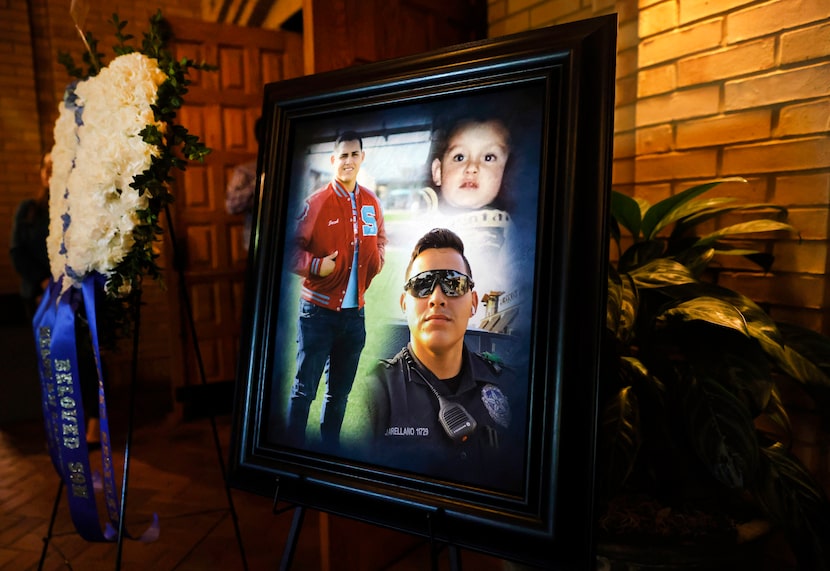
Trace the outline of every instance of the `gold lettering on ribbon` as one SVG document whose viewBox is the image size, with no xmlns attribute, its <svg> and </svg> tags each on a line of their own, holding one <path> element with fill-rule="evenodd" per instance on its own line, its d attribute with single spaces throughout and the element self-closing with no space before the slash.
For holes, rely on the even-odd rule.
<svg viewBox="0 0 830 571">
<path fill-rule="evenodd" d="M 82 462 L 69 462 L 67 465 L 70 482 L 70 492 L 76 497 L 88 498 L 88 491 L 87 480 L 84 472 L 84 468 Z"/>
</svg>

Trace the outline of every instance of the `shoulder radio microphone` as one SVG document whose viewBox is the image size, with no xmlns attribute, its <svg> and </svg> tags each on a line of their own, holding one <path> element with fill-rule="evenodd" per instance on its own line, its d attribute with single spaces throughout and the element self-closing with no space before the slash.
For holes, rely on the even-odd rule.
<svg viewBox="0 0 830 571">
<path fill-rule="evenodd" d="M 420 372 L 408 350 L 405 350 L 405 358 L 408 366 L 406 374 L 408 378 L 408 369 L 410 368 L 418 374 L 438 400 L 439 408 L 438 417 L 441 425 L 447 434 L 454 442 L 461 443 L 467 441 L 477 428 L 477 422 L 463 405 L 441 396 L 429 380 Z"/>
</svg>

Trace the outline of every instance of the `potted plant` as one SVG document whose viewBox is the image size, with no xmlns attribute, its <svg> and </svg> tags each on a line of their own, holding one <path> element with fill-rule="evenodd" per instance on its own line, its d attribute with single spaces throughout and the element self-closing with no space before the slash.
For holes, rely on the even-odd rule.
<svg viewBox="0 0 830 571">
<path fill-rule="evenodd" d="M 768 232 L 796 232 L 792 226 L 775 218 L 786 217 L 786 209 L 768 204 L 738 204 L 730 198 L 704 198 L 704 194 L 727 179 L 693 187 L 652 205 L 614 191 L 611 198 L 611 235 L 617 247 L 616 260 L 609 265 L 607 331 L 600 388 L 597 491 L 600 555 L 612 544 L 643 545 L 652 550 L 663 542 L 694 544 L 693 552 L 700 554 L 700 544 L 733 545 L 770 529 L 783 535 L 800 569 L 830 569 L 830 504 L 821 486 L 790 450 L 790 417 L 781 394 L 786 390 L 802 390 L 826 416 L 830 402 L 830 339 L 815 332 L 775 322 L 757 304 L 740 293 L 717 285 L 714 260 L 720 255 L 742 255 L 768 271 L 774 258 L 737 241 Z M 753 219 L 699 235 L 705 224 L 726 213 L 750 214 Z"/>
</svg>

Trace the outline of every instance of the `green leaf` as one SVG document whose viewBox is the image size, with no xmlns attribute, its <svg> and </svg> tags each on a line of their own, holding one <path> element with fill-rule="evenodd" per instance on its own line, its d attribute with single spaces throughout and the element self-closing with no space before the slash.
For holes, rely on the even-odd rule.
<svg viewBox="0 0 830 571">
<path fill-rule="evenodd" d="M 760 343 L 765 352 L 770 355 L 782 352 L 784 341 L 775 323 L 766 312 L 759 307 L 755 302 L 738 292 L 712 284 L 699 283 L 696 287 L 698 295 L 715 297 L 732 305 L 742 316 L 746 324 L 746 332 Z"/>
<path fill-rule="evenodd" d="M 612 215 L 609 219 L 609 233 L 611 238 L 617 246 L 617 251 L 618 255 L 621 254 L 620 246 L 621 238 L 621 233 L 619 224 L 615 218 Z"/>
<path fill-rule="evenodd" d="M 688 269 L 677 261 L 666 258 L 662 258 L 654 260 L 643 266 L 635 269 L 628 273 L 637 288 L 659 288 L 676 285 L 694 283 L 697 281 Z"/>
<path fill-rule="evenodd" d="M 709 248 L 712 252 L 721 255 L 748 256 L 760 253 L 756 249 L 736 248 L 730 248 L 728 244 L 714 243 L 712 248 Z"/>
<path fill-rule="evenodd" d="M 613 267 L 609 267 L 607 274 L 607 291 L 606 314 L 606 325 L 609 330 L 616 332 L 620 319 L 620 310 L 622 303 L 622 284 L 620 275 L 615 271 Z"/>
<path fill-rule="evenodd" d="M 783 231 L 798 232 L 795 228 L 788 224 L 768 219 L 761 219 L 735 224 L 718 230 L 699 238 L 695 245 L 702 246 L 708 245 L 724 237 L 745 234 L 749 234 L 779 231 Z"/>
<path fill-rule="evenodd" d="M 783 372 L 798 382 L 813 389 L 814 393 L 817 397 L 823 396 L 825 403 L 830 389 L 830 377 L 815 363 L 790 346 L 768 342 L 763 344 L 765 350 Z"/>
<path fill-rule="evenodd" d="M 620 318 L 617 333 L 618 338 L 624 342 L 629 342 L 634 335 L 634 330 L 638 313 L 638 309 L 639 303 L 637 290 L 628 276 L 625 276 L 622 282 L 622 291 L 620 311 Z"/>
<path fill-rule="evenodd" d="M 69 76 L 81 79 L 85 77 L 83 70 L 76 65 L 70 54 L 59 51 L 58 54 L 58 62 L 64 66 Z"/>
<path fill-rule="evenodd" d="M 709 208 L 701 210 L 687 216 L 683 216 L 677 223 L 672 233 L 673 236 L 685 235 L 692 228 L 719 216 L 733 212 L 741 212 L 766 211 L 763 218 L 769 218 L 769 211 L 773 210 L 777 212 L 778 217 L 786 217 L 788 210 L 787 208 L 767 203 L 754 203 L 750 204 L 714 205 Z"/>
<path fill-rule="evenodd" d="M 607 496 L 613 495 L 624 483 L 631 473 L 642 442 L 640 429 L 639 406 L 636 394 L 630 386 L 625 386 L 608 403 L 602 412 L 599 420 L 598 461 L 602 466 L 603 480 L 601 484 Z"/>
<path fill-rule="evenodd" d="M 798 459 L 780 445 L 762 449 L 760 478 L 757 485 L 753 487 L 753 495 L 759 502 L 764 511 L 773 522 L 784 529 L 790 545 L 798 561 L 799 569 L 830 569 L 830 557 L 827 539 L 830 535 L 830 505 L 822 488 Z"/>
<path fill-rule="evenodd" d="M 788 447 L 792 440 L 792 428 L 788 414 L 780 393 L 775 384 L 771 383 L 770 389 L 767 400 L 764 404 L 763 413 L 769 423 L 777 429 L 771 434 L 765 430 L 767 439 L 773 442 L 780 442 Z"/>
<path fill-rule="evenodd" d="M 641 223 L 641 205 L 637 200 L 619 192 L 611 190 L 610 213 L 613 218 L 618 224 L 627 229 L 635 241 L 639 240 Z"/>
<path fill-rule="evenodd" d="M 687 268 L 692 276 L 699 279 L 713 258 L 715 253 L 715 249 L 708 247 L 690 247 L 683 250 L 674 256 L 675 260 Z"/>
<path fill-rule="evenodd" d="M 777 326 L 782 335 L 787 346 L 791 347 L 813 363 L 825 373 L 830 373 L 830 337 L 819 333 L 811 329 L 792 324 L 778 322 Z"/>
<path fill-rule="evenodd" d="M 643 217 L 642 226 L 642 233 L 644 238 L 651 239 L 655 237 L 660 230 L 670 223 L 673 218 L 672 212 L 686 203 L 724 182 L 746 182 L 745 179 L 738 177 L 731 177 L 695 186 L 675 195 L 667 198 L 651 206 Z"/>
<path fill-rule="evenodd" d="M 702 321 L 734 330 L 748 337 L 750 336 L 749 327 L 743 314 L 732 304 L 724 300 L 712 297 L 702 296 L 680 303 L 662 312 L 658 317 L 658 325 L 665 326 L 666 322 L 671 320 L 694 321 Z"/>
<path fill-rule="evenodd" d="M 618 263 L 620 271 L 630 271 L 635 268 L 642 266 L 656 259 L 665 257 L 664 241 L 650 240 L 635 243 L 631 246 L 621 255 Z"/>
<path fill-rule="evenodd" d="M 622 344 L 629 343 L 633 335 L 637 316 L 638 298 L 637 290 L 628 275 L 620 275 L 611 267 L 608 273 L 608 290 L 606 323 L 608 328 Z"/>
<path fill-rule="evenodd" d="M 783 339 L 775 324 L 768 314 L 749 298 L 738 292 L 710 283 L 698 282 L 693 284 L 683 284 L 662 290 L 664 294 L 680 301 L 691 300 L 696 298 L 709 297 L 718 299 L 732 305 L 743 316 L 749 335 L 761 342 L 778 345 L 783 345 Z"/>
<path fill-rule="evenodd" d="M 713 198 L 692 200 L 679 206 L 668 213 L 664 219 L 664 227 L 672 223 L 676 223 L 675 228 L 671 234 L 678 237 L 684 235 L 688 228 L 717 215 L 722 212 L 727 212 L 735 208 L 734 203 L 736 199 L 731 197 L 715 197 Z"/>
<path fill-rule="evenodd" d="M 684 375 L 683 408 L 687 431 L 695 452 L 716 479 L 732 488 L 742 488 L 757 470 L 759 450 L 752 418 L 743 402 L 732 392 L 718 381 L 699 371 L 689 371 Z"/>
</svg>

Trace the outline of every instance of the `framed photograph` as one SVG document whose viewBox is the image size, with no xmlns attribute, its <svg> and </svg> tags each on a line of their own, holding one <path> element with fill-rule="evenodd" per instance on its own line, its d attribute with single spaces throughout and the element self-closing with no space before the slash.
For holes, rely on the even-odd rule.
<svg viewBox="0 0 830 571">
<path fill-rule="evenodd" d="M 611 176 L 616 16 L 607 16 L 459 46 L 445 50 L 274 83 L 265 87 L 263 109 L 265 135 L 260 153 L 234 410 L 229 477 L 232 487 L 520 562 L 578 568 L 592 567 L 594 443 L 600 338 L 604 326 L 607 247 L 606 216 Z"/>
</svg>

